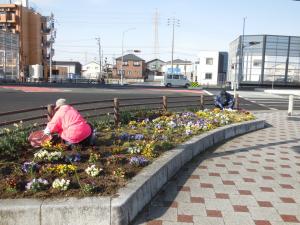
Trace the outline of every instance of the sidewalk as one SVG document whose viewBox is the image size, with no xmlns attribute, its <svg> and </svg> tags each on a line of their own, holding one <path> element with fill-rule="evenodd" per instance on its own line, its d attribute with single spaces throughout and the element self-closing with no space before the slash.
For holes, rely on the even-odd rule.
<svg viewBox="0 0 300 225">
<path fill-rule="evenodd" d="M 277 112 L 256 114 L 258 117 L 266 119 L 270 126 L 262 130 L 244 135 L 227 142 L 210 151 L 200 155 L 182 169 L 160 192 L 136 219 L 134 225 L 144 224 L 151 225 L 241 225 L 286 225 L 300 224 L 300 116 L 295 116 L 287 119 L 286 112 Z"/>
</svg>

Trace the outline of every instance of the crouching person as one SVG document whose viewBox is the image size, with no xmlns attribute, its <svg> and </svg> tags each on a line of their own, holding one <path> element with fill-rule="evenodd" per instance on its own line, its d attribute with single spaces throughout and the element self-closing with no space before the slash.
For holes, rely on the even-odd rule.
<svg viewBox="0 0 300 225">
<path fill-rule="evenodd" d="M 69 105 L 67 103 L 65 99 L 58 99 L 55 106 L 54 110 L 55 112 L 52 118 L 48 118 L 50 119 L 44 132 L 46 135 L 57 133 L 61 139 L 65 142 L 65 144 L 72 148 L 73 146 L 78 145 L 93 145 L 95 138 L 92 126 L 89 124 L 87 122 L 76 109 Z"/>
<path fill-rule="evenodd" d="M 230 94 L 224 90 L 222 90 L 219 95 L 216 96 L 215 102 L 215 106 L 218 108 L 223 109 L 221 110 L 226 109 L 233 109 L 234 107 L 235 100 L 233 96 L 233 95 Z"/>
</svg>

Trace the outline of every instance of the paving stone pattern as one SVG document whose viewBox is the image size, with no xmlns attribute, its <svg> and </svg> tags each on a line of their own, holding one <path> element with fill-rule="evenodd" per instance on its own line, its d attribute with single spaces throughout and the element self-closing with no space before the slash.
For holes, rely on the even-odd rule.
<svg viewBox="0 0 300 225">
<path fill-rule="evenodd" d="M 198 156 L 182 168 L 179 172 L 158 194 L 138 216 L 132 224 L 137 225 L 216 225 L 284 225 L 300 224 L 300 116 L 288 118 L 285 112 L 278 112 L 256 114 L 260 118 L 264 118 L 270 126 L 262 130 L 237 137 Z"/>
</svg>

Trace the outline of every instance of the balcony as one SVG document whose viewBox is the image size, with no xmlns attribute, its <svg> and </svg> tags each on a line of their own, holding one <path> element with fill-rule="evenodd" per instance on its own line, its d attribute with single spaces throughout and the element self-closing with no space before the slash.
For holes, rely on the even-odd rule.
<svg viewBox="0 0 300 225">
<path fill-rule="evenodd" d="M 16 23 L 17 21 L 17 16 L 14 14 L 0 14 L 0 22 L 3 23 Z"/>
</svg>

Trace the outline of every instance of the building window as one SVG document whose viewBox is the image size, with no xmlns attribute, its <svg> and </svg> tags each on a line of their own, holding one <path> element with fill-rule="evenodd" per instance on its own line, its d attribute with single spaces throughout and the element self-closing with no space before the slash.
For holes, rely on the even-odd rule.
<svg viewBox="0 0 300 225">
<path fill-rule="evenodd" d="M 213 58 L 206 58 L 206 65 L 213 65 Z"/>
<path fill-rule="evenodd" d="M 132 71 L 128 71 L 128 75 L 132 75 Z"/>
<path fill-rule="evenodd" d="M 133 62 L 133 65 L 136 66 L 140 66 L 140 62 Z"/>
<path fill-rule="evenodd" d="M 257 67 L 261 67 L 262 63 L 262 61 L 260 60 L 253 60 L 253 66 Z"/>
<path fill-rule="evenodd" d="M 199 61 L 195 61 L 195 64 L 200 64 L 200 59 Z"/>
<path fill-rule="evenodd" d="M 128 66 L 128 62 L 126 61 L 127 62 L 123 62 L 123 66 Z"/>
<path fill-rule="evenodd" d="M 212 79 L 212 73 L 205 73 L 205 79 Z"/>
<path fill-rule="evenodd" d="M 151 65 L 151 69 L 156 69 L 156 65 Z"/>
</svg>

